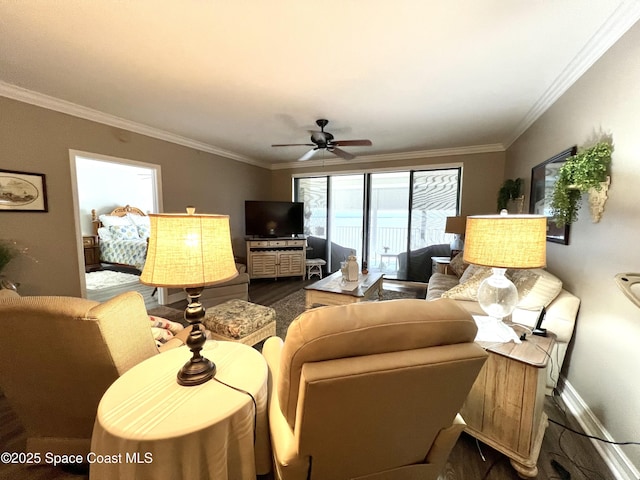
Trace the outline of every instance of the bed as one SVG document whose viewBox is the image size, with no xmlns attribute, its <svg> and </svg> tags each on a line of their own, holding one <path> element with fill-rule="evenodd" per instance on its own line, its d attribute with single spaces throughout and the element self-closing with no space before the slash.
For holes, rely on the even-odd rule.
<svg viewBox="0 0 640 480">
<path fill-rule="evenodd" d="M 94 228 L 94 234 L 99 237 L 100 259 L 101 263 L 105 263 L 131 267 L 141 271 L 144 267 L 147 251 L 147 246 L 150 229 L 148 216 L 140 209 L 128 205 L 116 208 L 108 214 L 97 215 L 96 210 L 92 210 L 92 220 Z"/>
</svg>

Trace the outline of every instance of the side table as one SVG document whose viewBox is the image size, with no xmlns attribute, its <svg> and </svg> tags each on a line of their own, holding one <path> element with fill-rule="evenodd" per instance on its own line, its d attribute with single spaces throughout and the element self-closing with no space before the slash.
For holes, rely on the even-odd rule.
<svg viewBox="0 0 640 480">
<path fill-rule="evenodd" d="M 439 256 L 441 257 L 432 257 L 432 273 L 438 273 L 449 274 L 449 266 L 451 258 L 449 256 L 445 257 Z"/>
<path fill-rule="evenodd" d="M 506 455 L 520 477 L 534 477 L 538 474 L 537 461 L 548 420 L 543 410 L 546 380 L 546 368 L 550 353 L 555 341 L 555 336 L 550 332 L 548 337 L 531 336 L 528 331 L 517 325 L 512 325 L 518 335 L 527 332 L 526 340 L 519 344 L 513 343 L 492 343 L 478 342 L 489 352 L 489 357 L 480 372 L 460 412 L 467 424 L 465 431 L 474 437 Z"/>
<path fill-rule="evenodd" d="M 191 357 L 191 352 L 184 346 L 154 356 L 137 365 L 120 377 L 107 391 L 100 402 L 92 439 L 90 466 L 91 480 L 152 478 L 162 480 L 218 480 L 255 479 L 257 474 L 267 474 L 271 468 L 267 414 L 267 365 L 259 352 L 243 344 L 220 341 L 208 341 L 201 354 L 217 364 L 216 379 L 251 393 L 256 400 L 257 412 L 249 396 L 220 383 L 214 379 L 194 387 L 180 386 L 176 381 L 176 375 L 181 366 Z"/>
<path fill-rule="evenodd" d="M 100 253 L 99 240 L 97 236 L 83 236 L 83 244 L 84 254 L 85 270 L 89 272 L 100 269 Z"/>
</svg>

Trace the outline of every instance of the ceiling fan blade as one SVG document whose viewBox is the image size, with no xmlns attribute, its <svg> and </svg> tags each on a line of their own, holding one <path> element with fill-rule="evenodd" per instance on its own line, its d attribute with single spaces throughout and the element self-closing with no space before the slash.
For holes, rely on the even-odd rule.
<svg viewBox="0 0 640 480">
<path fill-rule="evenodd" d="M 303 161 L 308 160 L 315 154 L 318 149 L 319 148 L 313 148 L 297 160 L 299 161 Z"/>
<path fill-rule="evenodd" d="M 350 160 L 356 157 L 355 156 L 339 148 L 335 147 L 331 149 L 328 151 L 330 151 L 336 155 L 346 160 Z"/>
<path fill-rule="evenodd" d="M 316 146 L 313 144 L 273 144 L 270 146 L 275 147 L 280 147 L 297 146 Z"/>
<path fill-rule="evenodd" d="M 365 139 L 361 139 L 363 140 L 336 140 L 332 142 L 336 145 L 343 146 L 371 146 L 372 144 L 371 140 Z"/>
</svg>

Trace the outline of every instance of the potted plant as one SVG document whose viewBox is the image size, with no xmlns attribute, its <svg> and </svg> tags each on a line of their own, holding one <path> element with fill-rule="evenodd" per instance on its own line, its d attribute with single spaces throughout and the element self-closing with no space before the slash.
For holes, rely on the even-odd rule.
<svg viewBox="0 0 640 480">
<path fill-rule="evenodd" d="M 607 181 L 607 174 L 613 149 L 613 145 L 609 142 L 601 141 L 590 147 L 579 151 L 576 155 L 569 157 L 559 170 L 552 196 L 551 205 L 552 216 L 557 225 L 561 227 L 573 223 L 577 220 L 583 194 L 592 188 L 598 191 L 602 188 L 601 183 Z"/>
<path fill-rule="evenodd" d="M 522 179 L 518 178 L 514 179 L 507 179 L 503 184 L 498 193 L 497 204 L 497 211 L 499 212 L 504 209 L 508 209 L 508 202 L 511 200 L 515 200 L 521 197 Z"/>
<path fill-rule="evenodd" d="M 0 274 L 6 266 L 19 252 L 14 243 L 4 240 L 0 240 Z"/>
</svg>

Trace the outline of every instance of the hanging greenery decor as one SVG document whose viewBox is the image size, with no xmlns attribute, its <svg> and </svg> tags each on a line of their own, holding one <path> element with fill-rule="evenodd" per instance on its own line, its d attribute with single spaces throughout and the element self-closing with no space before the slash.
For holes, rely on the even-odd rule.
<svg viewBox="0 0 640 480">
<path fill-rule="evenodd" d="M 14 242 L 8 242 L 10 241 L 0 239 L 0 273 L 4 269 L 7 264 L 16 256 L 18 255 L 19 251 L 16 246 Z"/>
<path fill-rule="evenodd" d="M 523 179 L 518 178 L 514 179 L 507 179 L 503 184 L 498 193 L 497 202 L 497 211 L 499 212 L 503 209 L 507 209 L 509 199 L 510 200 L 515 200 L 521 196 L 522 180 Z"/>
<path fill-rule="evenodd" d="M 611 162 L 611 157 L 613 150 L 613 145 L 608 142 L 600 142 L 591 147 L 580 150 L 576 155 L 569 157 L 559 170 L 557 179 L 554 188 L 551 203 L 551 213 L 556 224 L 561 227 L 576 222 L 581 204 L 582 195 L 591 188 L 601 191 L 601 183 L 606 181 L 608 168 Z"/>
</svg>

